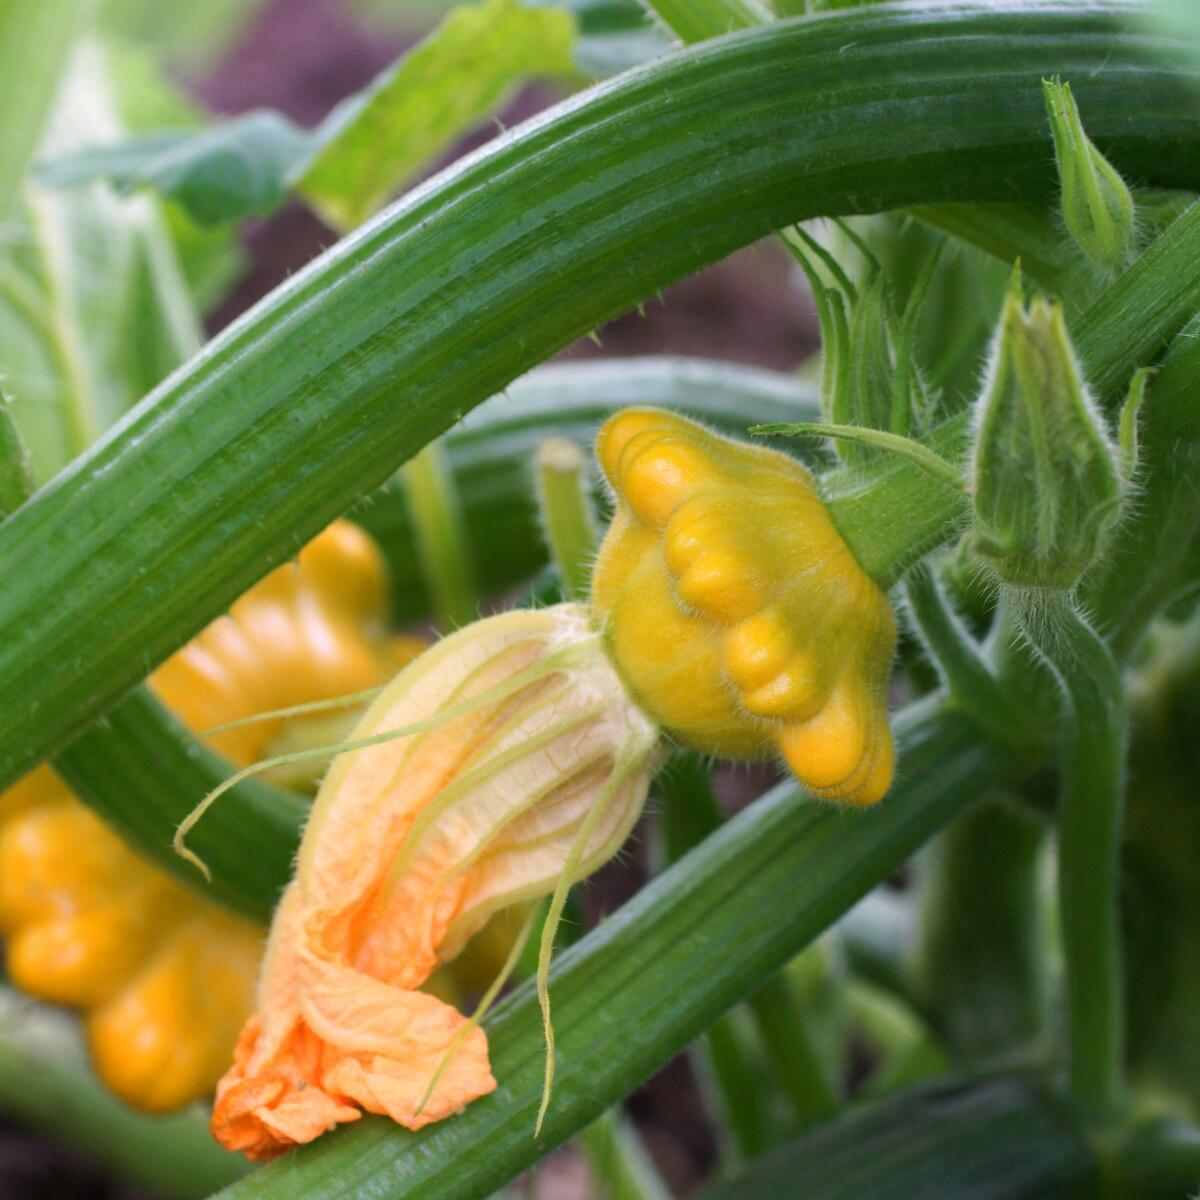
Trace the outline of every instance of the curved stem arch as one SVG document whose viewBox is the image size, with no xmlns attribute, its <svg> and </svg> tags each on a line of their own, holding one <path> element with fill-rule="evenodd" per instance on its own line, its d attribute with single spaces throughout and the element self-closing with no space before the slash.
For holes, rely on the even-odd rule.
<svg viewBox="0 0 1200 1200">
<path fill-rule="evenodd" d="M 417 189 L 281 287 L 163 384 L 102 440 L 0 528 L 0 785 L 61 746 L 248 586 L 475 404 L 554 351 L 663 286 L 776 228 L 814 215 L 876 211 L 904 205 L 1043 197 L 1054 185 L 1039 81 L 1054 71 L 1075 82 L 1093 136 L 1120 169 L 1150 184 L 1200 185 L 1200 131 L 1189 115 L 1190 73 L 1152 58 L 1152 38 L 1127 29 L 1140 6 L 1108 0 L 1075 3 L 1023 1 L 868 9 L 781 23 L 680 51 L 589 91 L 489 144 Z"/>
</svg>

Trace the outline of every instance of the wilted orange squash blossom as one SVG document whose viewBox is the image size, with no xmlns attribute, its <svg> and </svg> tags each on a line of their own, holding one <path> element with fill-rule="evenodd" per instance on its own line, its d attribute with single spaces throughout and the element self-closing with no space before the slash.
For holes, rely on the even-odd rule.
<svg viewBox="0 0 1200 1200">
<path fill-rule="evenodd" d="M 383 691 L 349 739 L 371 742 L 339 755 L 321 787 L 300 850 L 297 873 L 275 916 L 256 1012 L 241 1034 L 233 1066 L 219 1085 L 211 1128 L 222 1145 L 266 1160 L 368 1110 L 413 1129 L 447 1116 L 494 1088 L 483 1030 L 424 988 L 437 965 L 453 957 L 493 913 L 579 879 L 614 854 L 640 813 L 657 758 L 660 727 L 702 750 L 745 758 L 781 750 L 798 777 L 823 796 L 872 803 L 886 792 L 893 765 L 883 697 L 895 630 L 885 597 L 858 565 L 833 525 L 806 470 L 784 455 L 727 441 L 668 413 L 633 409 L 610 420 L 599 435 L 598 454 L 617 496 L 618 510 L 596 566 L 592 604 L 510 613 L 473 623 L 426 652 Z"/>
<path fill-rule="evenodd" d="M 218 1088 L 212 1129 L 220 1142 L 264 1160 L 370 1110 L 414 1129 L 449 1115 L 494 1087 L 484 1034 L 454 1008 L 422 989 L 439 962 L 452 957 L 498 910 L 552 891 L 566 868 L 572 880 L 592 872 L 622 844 L 641 810 L 654 765 L 658 730 L 628 698 L 582 605 L 566 604 L 543 610 L 512 612 L 474 623 L 428 650 L 383 691 L 352 736 L 361 739 L 392 729 L 412 732 L 338 758 L 321 787 L 303 840 L 296 875 L 275 916 L 257 1011 L 241 1035 L 234 1065 Z"/>
<path fill-rule="evenodd" d="M 102 1080 L 129 1103 L 150 1111 L 167 1111 L 208 1095 L 228 1063 L 238 1030 L 252 1009 L 263 931 L 176 883 L 131 850 L 44 765 L 0 796 L 0 922 L 11 980 L 30 995 L 83 1010 L 91 1056 Z M 384 566 L 376 546 L 356 526 L 338 521 L 301 551 L 298 561 L 276 569 L 154 674 L 150 682 L 163 700 L 191 727 L 200 729 L 278 707 L 325 699 L 378 685 L 388 679 L 413 649 L 385 638 L 386 596 Z M 282 730 L 276 720 L 228 731 L 212 741 L 239 764 L 254 761 Z"/>
</svg>

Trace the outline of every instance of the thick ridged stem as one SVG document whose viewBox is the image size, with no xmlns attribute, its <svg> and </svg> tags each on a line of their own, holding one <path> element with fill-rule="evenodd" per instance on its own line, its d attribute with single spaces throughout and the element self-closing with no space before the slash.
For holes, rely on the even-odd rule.
<svg viewBox="0 0 1200 1200">
<path fill-rule="evenodd" d="M 1108 647 L 1068 599 L 1057 595 L 1040 599 L 1039 608 L 1028 611 L 1020 618 L 1025 634 L 1053 672 L 1063 696 L 1058 829 L 1058 893 L 1067 982 L 1070 1092 L 1080 1105 L 1097 1122 L 1118 1115 L 1124 1099 L 1124 996 L 1121 976 L 1118 907 L 1119 862 L 1128 738 L 1128 711 L 1122 676 Z"/>
</svg>

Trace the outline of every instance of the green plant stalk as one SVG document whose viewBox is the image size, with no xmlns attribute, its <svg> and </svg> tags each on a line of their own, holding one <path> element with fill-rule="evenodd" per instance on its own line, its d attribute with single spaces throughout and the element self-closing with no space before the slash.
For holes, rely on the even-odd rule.
<svg viewBox="0 0 1200 1200">
<path fill-rule="evenodd" d="M 774 19 L 770 10 L 756 0 L 658 0 L 647 8 L 672 32 L 688 44 L 765 24 Z"/>
<path fill-rule="evenodd" d="M 1042 598 L 1039 608 L 1018 614 L 1023 632 L 1053 672 L 1063 696 L 1058 834 L 1058 893 L 1066 973 L 1069 1032 L 1069 1076 L 1072 1095 L 1087 1114 L 1099 1122 L 1114 1117 L 1124 1101 L 1124 995 L 1120 971 L 1120 940 L 1118 910 L 1119 861 L 1129 716 L 1121 674 L 1109 648 L 1066 597 Z"/>
<path fill-rule="evenodd" d="M 908 203 L 1046 195 L 1054 182 L 1045 157 L 1039 79 L 1055 68 L 1085 81 L 1089 126 L 1122 170 L 1155 184 L 1200 182 L 1200 133 L 1184 115 L 1188 72 L 1146 66 L 1144 39 L 1117 26 L 1137 5 L 1095 0 L 1084 5 L 968 5 L 917 11 L 870 8 L 812 21 L 786 22 L 673 54 L 574 99 L 449 168 L 323 256 L 214 341 L 0 528 L 0 679 L 0 780 L 9 780 L 68 740 L 240 593 L 471 407 L 548 354 L 669 283 L 769 231 L 812 215 L 884 209 Z"/>
<path fill-rule="evenodd" d="M 479 598 L 471 567 L 472 557 L 460 503 L 452 481 L 443 446 L 436 441 L 428 444 L 403 466 L 402 477 L 412 519 L 418 558 L 432 601 L 433 616 L 444 633 L 471 623 L 478 615 Z"/>
<path fill-rule="evenodd" d="M 798 1126 L 807 1125 L 827 1117 L 838 1108 L 838 1098 L 811 1037 L 806 1020 L 785 974 L 781 973 L 751 995 L 748 1001 L 775 1074 L 790 1103 L 793 1118 Z"/>
<path fill-rule="evenodd" d="M 932 567 L 927 563 L 919 563 L 906 575 L 904 585 L 908 613 L 950 700 L 980 724 L 989 737 L 1018 750 L 1030 740 L 1028 730 L 978 646 L 951 608 Z"/>
<path fill-rule="evenodd" d="M 786 977 L 781 972 L 749 997 L 749 1007 L 773 1077 L 790 1104 L 793 1121 L 801 1126 L 836 1109 L 837 1100 Z M 668 861 L 677 861 L 720 828 L 725 820 L 718 806 L 706 767 L 696 754 L 681 753 L 659 779 L 658 788 L 663 800 L 663 829 Z M 772 1141 L 761 1080 L 746 1065 L 746 1053 L 739 1048 L 739 1030 L 730 1016 L 709 1030 L 709 1042 L 725 1108 L 744 1158 L 752 1157 Z"/>
<path fill-rule="evenodd" d="M 38 1004 L 7 989 L 0 989 L 0 1107 L 5 1114 L 53 1137 L 68 1136 L 72 1148 L 90 1155 L 116 1174 L 172 1200 L 196 1200 L 244 1175 L 248 1168 L 240 1158 L 221 1150 L 210 1138 L 205 1113 L 197 1107 L 172 1117 L 155 1118 L 135 1114 L 103 1088 L 89 1072 L 77 1025 L 63 1013 Z"/>
<path fill-rule="evenodd" d="M 875 1200 L 879 1197 L 942 1196 L 956 1200 L 991 1200 L 995 1197 L 1095 1195 L 1096 1163 L 1085 1137 L 1061 1104 L 1039 1082 L 1019 1076 L 956 1079 L 923 1085 L 854 1109 L 782 1146 L 734 1177 L 702 1193 L 705 1200 L 793 1200 L 798 1180 L 803 1180 L 804 1194 L 827 1200 Z"/>
<path fill-rule="evenodd" d="M 6 117 L 0 136 L 0 226 L 5 222 L 57 91 L 58 84 L 74 44 L 92 7 L 88 0 L 6 0 L 0 7 L 0 105 Z"/>
<path fill-rule="evenodd" d="M 301 1200 L 366 1193 L 391 1200 L 482 1198 L 594 1119 L 690 1042 L 741 997 L 767 980 L 961 809 L 981 787 L 1007 778 L 1017 766 L 1001 751 L 983 744 L 964 717 L 924 703 L 909 710 L 896 722 L 901 756 L 900 782 L 887 802 L 864 812 L 814 804 L 791 785 L 780 786 L 728 822 L 558 959 L 551 979 L 559 1058 L 557 1083 L 540 1142 L 530 1136 L 541 1097 L 543 1061 L 541 1021 L 535 994 L 527 984 L 501 1003 L 485 1021 L 498 1088 L 455 1118 L 413 1134 L 371 1117 L 331 1134 L 227 1191 L 226 1197 Z"/>
<path fill-rule="evenodd" d="M 770 1090 L 762 1084 L 739 1010 L 721 1016 L 703 1033 L 703 1059 L 696 1063 L 705 1098 L 718 1115 L 717 1126 L 731 1144 L 721 1147 L 723 1155 L 748 1160 L 762 1152 L 778 1134 L 768 1101 Z M 723 824 L 710 781 L 708 768 L 699 756 L 688 752 L 677 753 L 656 780 L 656 791 L 662 800 L 662 839 L 667 863 L 677 862 Z"/>
<path fill-rule="evenodd" d="M 591 570 L 598 542 L 598 526 L 588 479 L 588 460 L 584 452 L 576 443 L 558 438 L 543 440 L 537 451 L 535 461 L 536 485 L 538 504 L 547 542 L 568 599 L 586 600 L 590 593 Z"/>
<path fill-rule="evenodd" d="M 761 435 L 830 438 L 881 450 L 905 458 L 934 478 L 954 488 L 963 489 L 965 485 L 961 471 L 931 451 L 928 446 L 902 435 L 863 426 L 822 422 L 790 423 L 752 427 L 750 432 Z"/>
<path fill-rule="evenodd" d="M 617 1108 L 608 1112 L 580 1132 L 577 1139 L 588 1161 L 597 1197 L 603 1200 L 671 1200 L 671 1195 L 631 1124 L 623 1117 Z"/>
<path fill-rule="evenodd" d="M 268 923 L 280 893 L 290 879 L 308 805 L 295 795 L 255 779 L 241 782 L 225 803 L 216 803 L 188 839 L 190 847 L 209 865 L 213 878 L 210 884 L 171 848 L 175 829 L 189 810 L 231 774 L 231 764 L 193 739 L 146 687 L 138 687 L 95 726 L 54 758 L 54 766 L 77 794 L 99 812 L 120 835 L 175 878 L 246 916 Z"/>
<path fill-rule="evenodd" d="M 721 1161 L 746 1161 L 763 1152 L 777 1136 L 767 1096 L 755 1069 L 746 1029 L 740 1019 L 740 1009 L 719 1017 L 704 1032 L 696 1044 L 700 1052 L 691 1059 L 702 1097 L 717 1130 L 717 1143 Z"/>
<path fill-rule="evenodd" d="M 1041 820 L 1025 811 L 988 800 L 963 813 L 939 836 L 922 874 L 921 911 L 913 962 L 914 987 L 922 1007 L 959 1061 L 982 1063 L 1034 1049 L 1047 1028 L 1046 963 L 1050 954 L 1045 935 L 1048 924 L 1040 888 L 1046 832 Z"/>
</svg>

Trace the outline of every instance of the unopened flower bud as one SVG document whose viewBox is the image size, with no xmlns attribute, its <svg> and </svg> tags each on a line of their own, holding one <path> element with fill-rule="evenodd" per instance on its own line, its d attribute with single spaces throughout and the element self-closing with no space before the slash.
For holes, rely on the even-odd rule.
<svg viewBox="0 0 1200 1200">
<path fill-rule="evenodd" d="M 1020 586 L 1070 589 L 1100 554 L 1107 534 L 1118 515 L 1123 492 L 1118 459 L 1102 418 L 1092 403 L 1068 336 L 1061 307 L 1040 297 L 1026 309 L 1016 284 L 1006 297 L 979 407 L 973 466 L 976 548 L 1006 582 Z"/>
<path fill-rule="evenodd" d="M 1100 266 L 1108 268 L 1119 265 L 1132 245 L 1134 230 L 1134 203 L 1130 190 L 1119 174 L 1087 136 L 1069 85 L 1056 79 L 1043 81 L 1044 96 L 1052 130 L 1061 189 L 1061 210 L 1067 229 L 1085 254 Z"/>
</svg>

